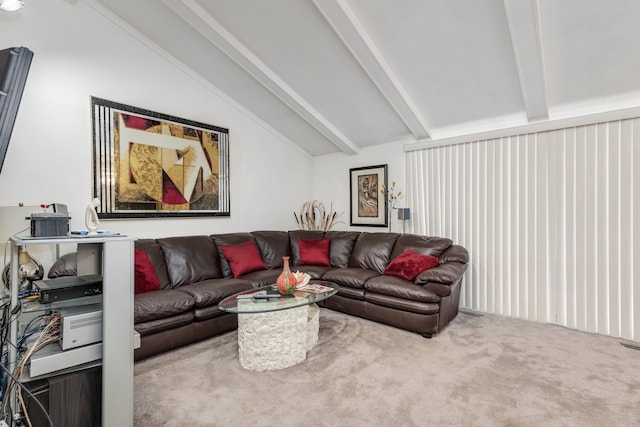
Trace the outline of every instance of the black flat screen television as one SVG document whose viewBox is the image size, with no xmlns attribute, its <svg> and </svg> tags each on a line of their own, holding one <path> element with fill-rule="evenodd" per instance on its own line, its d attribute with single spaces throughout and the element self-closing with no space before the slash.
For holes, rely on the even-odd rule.
<svg viewBox="0 0 640 427">
<path fill-rule="evenodd" d="M 15 47 L 2 50 L 0 50 L 0 173 L 3 166 L 11 135 L 27 78 L 33 55 L 32 51 L 25 47 Z"/>
</svg>

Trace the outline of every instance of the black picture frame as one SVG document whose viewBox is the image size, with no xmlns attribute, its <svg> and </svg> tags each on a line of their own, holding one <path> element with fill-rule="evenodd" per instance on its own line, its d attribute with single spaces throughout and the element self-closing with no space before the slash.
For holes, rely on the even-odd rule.
<svg viewBox="0 0 640 427">
<path fill-rule="evenodd" d="M 229 130 L 224 128 L 92 97 L 93 139 L 93 198 L 100 199 L 100 205 L 96 210 L 100 219 L 172 217 L 230 216 L 229 141 Z"/>
<path fill-rule="evenodd" d="M 388 227 L 388 204 L 383 189 L 388 187 L 387 179 L 388 167 L 387 163 L 381 165 L 353 168 L 350 169 L 350 226 Z"/>
</svg>

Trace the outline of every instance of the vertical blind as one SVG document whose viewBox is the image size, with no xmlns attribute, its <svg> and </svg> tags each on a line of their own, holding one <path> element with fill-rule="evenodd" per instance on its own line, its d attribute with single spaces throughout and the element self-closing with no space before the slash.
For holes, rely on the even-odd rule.
<svg viewBox="0 0 640 427">
<path fill-rule="evenodd" d="M 640 119 L 634 118 L 435 147 L 407 152 L 407 188 L 413 213 L 411 223 L 413 232 L 428 235 L 446 236 L 469 249 L 470 258 L 461 293 L 461 307 L 525 319 L 554 323 L 576 329 L 640 341 Z"/>
</svg>

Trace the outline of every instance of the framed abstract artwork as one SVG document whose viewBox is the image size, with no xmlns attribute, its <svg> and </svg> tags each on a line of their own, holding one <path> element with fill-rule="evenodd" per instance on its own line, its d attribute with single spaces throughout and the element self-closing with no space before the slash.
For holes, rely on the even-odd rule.
<svg viewBox="0 0 640 427">
<path fill-rule="evenodd" d="M 92 97 L 93 131 L 93 197 L 100 199 L 100 206 L 96 209 L 99 218 L 191 217 L 196 216 L 230 216 L 229 147 L 229 133 L 227 129 Z"/>
<path fill-rule="evenodd" d="M 381 190 L 387 187 L 387 165 L 377 165 L 350 169 L 350 225 L 355 226 L 362 226 L 387 227 L 387 208 L 386 198 Z"/>
</svg>

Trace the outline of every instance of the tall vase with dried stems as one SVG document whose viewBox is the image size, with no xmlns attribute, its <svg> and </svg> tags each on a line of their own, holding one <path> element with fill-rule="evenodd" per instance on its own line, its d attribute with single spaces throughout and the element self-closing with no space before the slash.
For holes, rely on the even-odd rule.
<svg viewBox="0 0 640 427">
<path fill-rule="evenodd" d="M 343 222 L 338 220 L 338 218 L 342 213 L 335 212 L 332 205 L 327 211 L 323 203 L 313 200 L 304 203 L 299 213 L 294 211 L 294 217 L 299 227 L 303 230 L 314 230 L 327 231 L 337 224 Z"/>
</svg>

